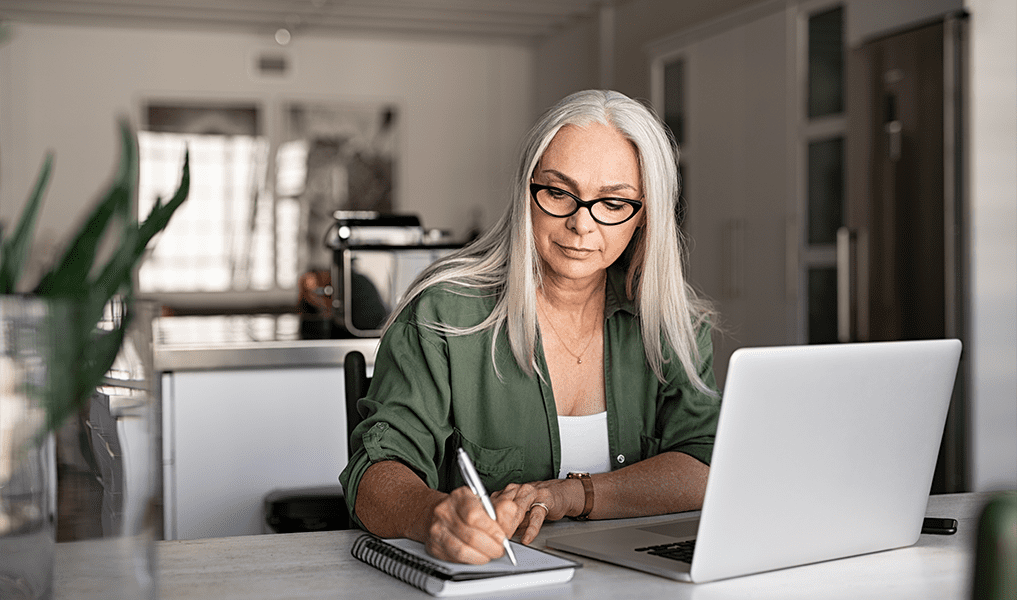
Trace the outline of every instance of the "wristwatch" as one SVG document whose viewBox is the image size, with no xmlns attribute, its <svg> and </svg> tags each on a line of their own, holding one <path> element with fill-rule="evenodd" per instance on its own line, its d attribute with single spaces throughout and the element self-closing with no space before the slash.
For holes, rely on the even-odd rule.
<svg viewBox="0 0 1017 600">
<path fill-rule="evenodd" d="M 588 516 L 592 511 L 594 503 L 594 491 L 592 479 L 589 473 L 585 472 L 569 472 L 566 479 L 577 479 L 582 483 L 585 494 L 584 506 L 582 512 L 577 516 L 572 518 L 576 520 L 588 520 Z"/>
</svg>

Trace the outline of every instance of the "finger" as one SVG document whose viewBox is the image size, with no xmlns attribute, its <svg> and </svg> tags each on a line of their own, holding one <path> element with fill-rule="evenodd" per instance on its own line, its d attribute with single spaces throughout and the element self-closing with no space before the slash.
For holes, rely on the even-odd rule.
<svg viewBox="0 0 1017 600">
<path fill-rule="evenodd" d="M 529 526 L 530 521 L 531 517 L 530 511 L 528 511 L 518 525 L 513 535 L 513 539 L 518 539 L 521 541 L 523 536 L 526 532 Z"/>
<path fill-rule="evenodd" d="M 530 505 L 535 500 L 538 491 L 537 488 L 530 484 L 511 484 L 503 490 L 492 496 L 492 501 L 501 500 L 512 500 L 518 507 L 521 515 L 525 515 Z"/>
<path fill-rule="evenodd" d="M 516 494 L 517 494 L 521 487 L 519 484 L 512 483 L 507 486 L 502 490 L 500 490 L 490 495 L 492 501 L 503 497 L 508 498 L 514 498 Z"/>
<path fill-rule="evenodd" d="M 429 531 L 428 542 L 432 543 L 428 548 L 429 553 L 437 557 L 458 562 L 465 562 L 473 564 L 483 564 L 504 554 L 502 540 L 506 537 L 499 524 L 489 517 L 478 498 L 466 488 L 461 488 L 454 491 L 434 509 L 434 518 Z"/>
<path fill-rule="evenodd" d="M 538 504 L 533 506 L 529 511 L 526 529 L 523 533 L 521 538 L 521 542 L 528 545 L 536 538 L 548 513 L 548 509 L 543 506 Z"/>
<path fill-rule="evenodd" d="M 519 525 L 526 518 L 526 509 L 521 507 L 519 502 L 515 499 L 503 497 L 494 502 L 494 506 L 497 517 L 497 522 L 506 536 L 513 534 Z"/>
<path fill-rule="evenodd" d="M 467 544 L 453 535 L 449 531 L 440 528 L 433 529 L 424 547 L 428 553 L 436 558 L 452 562 L 481 565 L 489 562 L 492 558 Z"/>
<path fill-rule="evenodd" d="M 466 488 L 461 488 L 463 492 L 454 491 L 450 497 L 454 500 L 457 519 L 452 519 L 449 524 L 449 531 L 459 539 L 491 558 L 498 558 L 504 554 L 503 540 L 508 536 L 502 524 L 490 517 L 480 500 Z M 503 509 L 507 517 L 511 519 L 511 511 Z M 502 501 L 508 506 L 515 505 L 510 501 Z"/>
</svg>

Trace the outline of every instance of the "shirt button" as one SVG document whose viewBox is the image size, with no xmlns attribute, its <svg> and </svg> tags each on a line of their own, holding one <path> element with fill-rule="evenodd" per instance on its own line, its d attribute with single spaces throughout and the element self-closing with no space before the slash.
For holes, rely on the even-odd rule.
<svg viewBox="0 0 1017 600">
<path fill-rule="evenodd" d="M 621 454 L 620 454 L 616 457 L 616 460 L 619 464 L 623 464 L 625 461 L 625 456 Z"/>
</svg>

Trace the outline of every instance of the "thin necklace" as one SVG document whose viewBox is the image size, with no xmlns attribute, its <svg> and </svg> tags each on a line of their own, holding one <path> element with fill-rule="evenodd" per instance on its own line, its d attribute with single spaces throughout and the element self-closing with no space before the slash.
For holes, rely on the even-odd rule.
<svg viewBox="0 0 1017 600">
<path fill-rule="evenodd" d="M 595 336 L 596 330 L 591 333 L 589 339 L 581 352 L 577 354 L 571 351 L 560 334 L 557 331 L 550 319 L 545 312 L 544 315 L 548 324 L 567 352 L 577 359 L 577 364 L 582 364 L 582 356 L 592 343 Z"/>
</svg>

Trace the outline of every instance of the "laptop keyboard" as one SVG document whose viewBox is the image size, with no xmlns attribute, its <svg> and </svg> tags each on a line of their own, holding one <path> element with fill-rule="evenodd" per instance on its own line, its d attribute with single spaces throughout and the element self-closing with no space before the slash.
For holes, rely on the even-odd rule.
<svg viewBox="0 0 1017 600">
<path fill-rule="evenodd" d="M 640 552 L 688 563 L 691 563 L 695 545 L 695 539 L 685 541 L 645 547 L 635 549 L 635 551 Z"/>
</svg>

